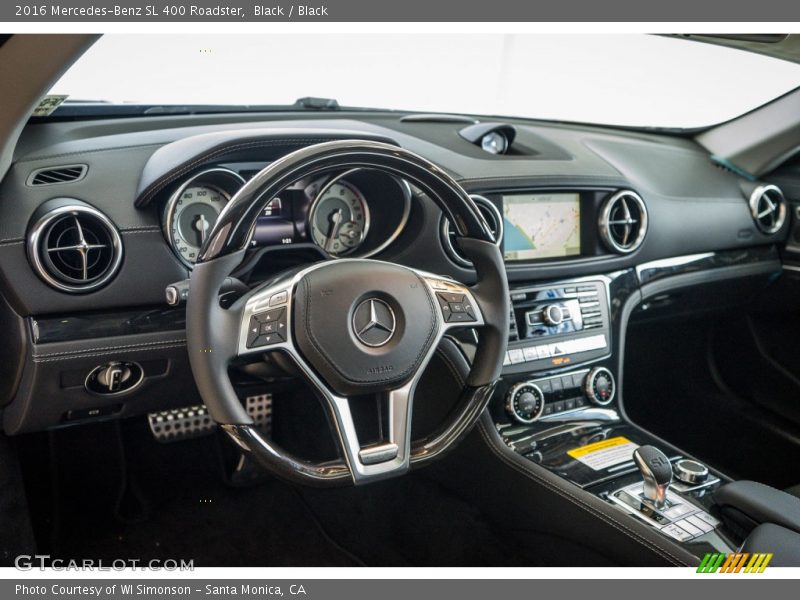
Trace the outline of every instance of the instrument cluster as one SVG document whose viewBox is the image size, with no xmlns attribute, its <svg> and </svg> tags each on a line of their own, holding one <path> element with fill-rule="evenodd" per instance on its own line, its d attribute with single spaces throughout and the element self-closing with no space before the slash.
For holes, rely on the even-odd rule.
<svg viewBox="0 0 800 600">
<path fill-rule="evenodd" d="M 372 256 L 387 248 L 402 232 L 408 220 L 411 207 L 411 189 L 407 182 L 380 171 L 368 169 L 352 169 L 346 171 L 298 181 L 285 189 L 267 203 L 252 234 L 251 246 L 290 245 L 300 243 L 313 243 L 333 258 Z M 221 165 L 201 171 L 182 181 L 165 202 L 162 219 L 164 234 L 177 257 L 189 268 L 193 267 L 202 246 L 220 214 L 246 181 L 257 172 L 246 165 Z"/>
</svg>

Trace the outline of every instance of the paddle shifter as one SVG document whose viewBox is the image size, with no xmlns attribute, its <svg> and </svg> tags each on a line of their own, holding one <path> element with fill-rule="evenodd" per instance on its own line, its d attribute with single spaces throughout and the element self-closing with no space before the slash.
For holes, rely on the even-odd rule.
<svg viewBox="0 0 800 600">
<path fill-rule="evenodd" d="M 637 447 L 633 454 L 634 460 L 640 471 L 644 480 L 643 495 L 655 508 L 663 508 L 666 503 L 667 492 L 672 480 L 672 466 L 667 456 L 656 447 L 649 445 Z"/>
</svg>

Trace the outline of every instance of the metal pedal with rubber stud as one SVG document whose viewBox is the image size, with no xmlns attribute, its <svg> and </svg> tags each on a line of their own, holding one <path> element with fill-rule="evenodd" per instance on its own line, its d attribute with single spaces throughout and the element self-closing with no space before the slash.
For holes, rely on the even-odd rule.
<svg viewBox="0 0 800 600">
<path fill-rule="evenodd" d="M 148 413 L 148 423 L 151 431 L 156 440 L 162 443 L 175 442 L 200 437 L 216 431 L 217 425 L 208 414 L 207 408 L 203 405 L 191 406 L 152 413 Z M 259 430 L 266 435 L 271 434 L 272 416 L 272 393 L 245 397 L 245 408 Z"/>
</svg>

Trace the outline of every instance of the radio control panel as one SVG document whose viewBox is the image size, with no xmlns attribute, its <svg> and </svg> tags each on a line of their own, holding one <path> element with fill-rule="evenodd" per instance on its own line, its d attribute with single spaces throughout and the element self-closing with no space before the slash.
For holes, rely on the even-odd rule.
<svg viewBox="0 0 800 600">
<path fill-rule="evenodd" d="M 511 289 L 511 321 L 508 350 L 504 362 L 504 373 L 514 373 L 543 371 L 559 367 L 582 363 L 606 356 L 610 351 L 610 324 L 607 289 L 604 280 L 591 280 L 579 282 Z"/>
</svg>

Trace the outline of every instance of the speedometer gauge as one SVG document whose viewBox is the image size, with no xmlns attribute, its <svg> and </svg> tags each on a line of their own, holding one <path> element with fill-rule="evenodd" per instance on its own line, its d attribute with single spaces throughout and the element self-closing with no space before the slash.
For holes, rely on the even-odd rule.
<svg viewBox="0 0 800 600">
<path fill-rule="evenodd" d="M 206 186 L 193 186 L 185 189 L 177 201 L 175 207 L 175 211 L 172 216 L 172 224 L 169 232 L 173 246 L 184 261 L 192 263 L 196 262 L 197 255 L 211 228 L 216 221 L 222 208 L 227 202 L 229 198 L 222 191 Z"/>
<path fill-rule="evenodd" d="M 235 173 L 226 169 L 213 169 L 199 174 L 183 184 L 170 199 L 165 211 L 165 234 L 173 249 L 182 262 L 191 268 L 196 261 L 200 250 L 224 207 L 244 181 Z"/>
<path fill-rule="evenodd" d="M 333 256 L 342 256 L 357 250 L 367 235 L 369 224 L 369 211 L 363 195 L 356 187 L 341 178 L 328 184 L 315 199 L 309 212 L 309 222 L 311 235 L 315 243 Z"/>
</svg>

